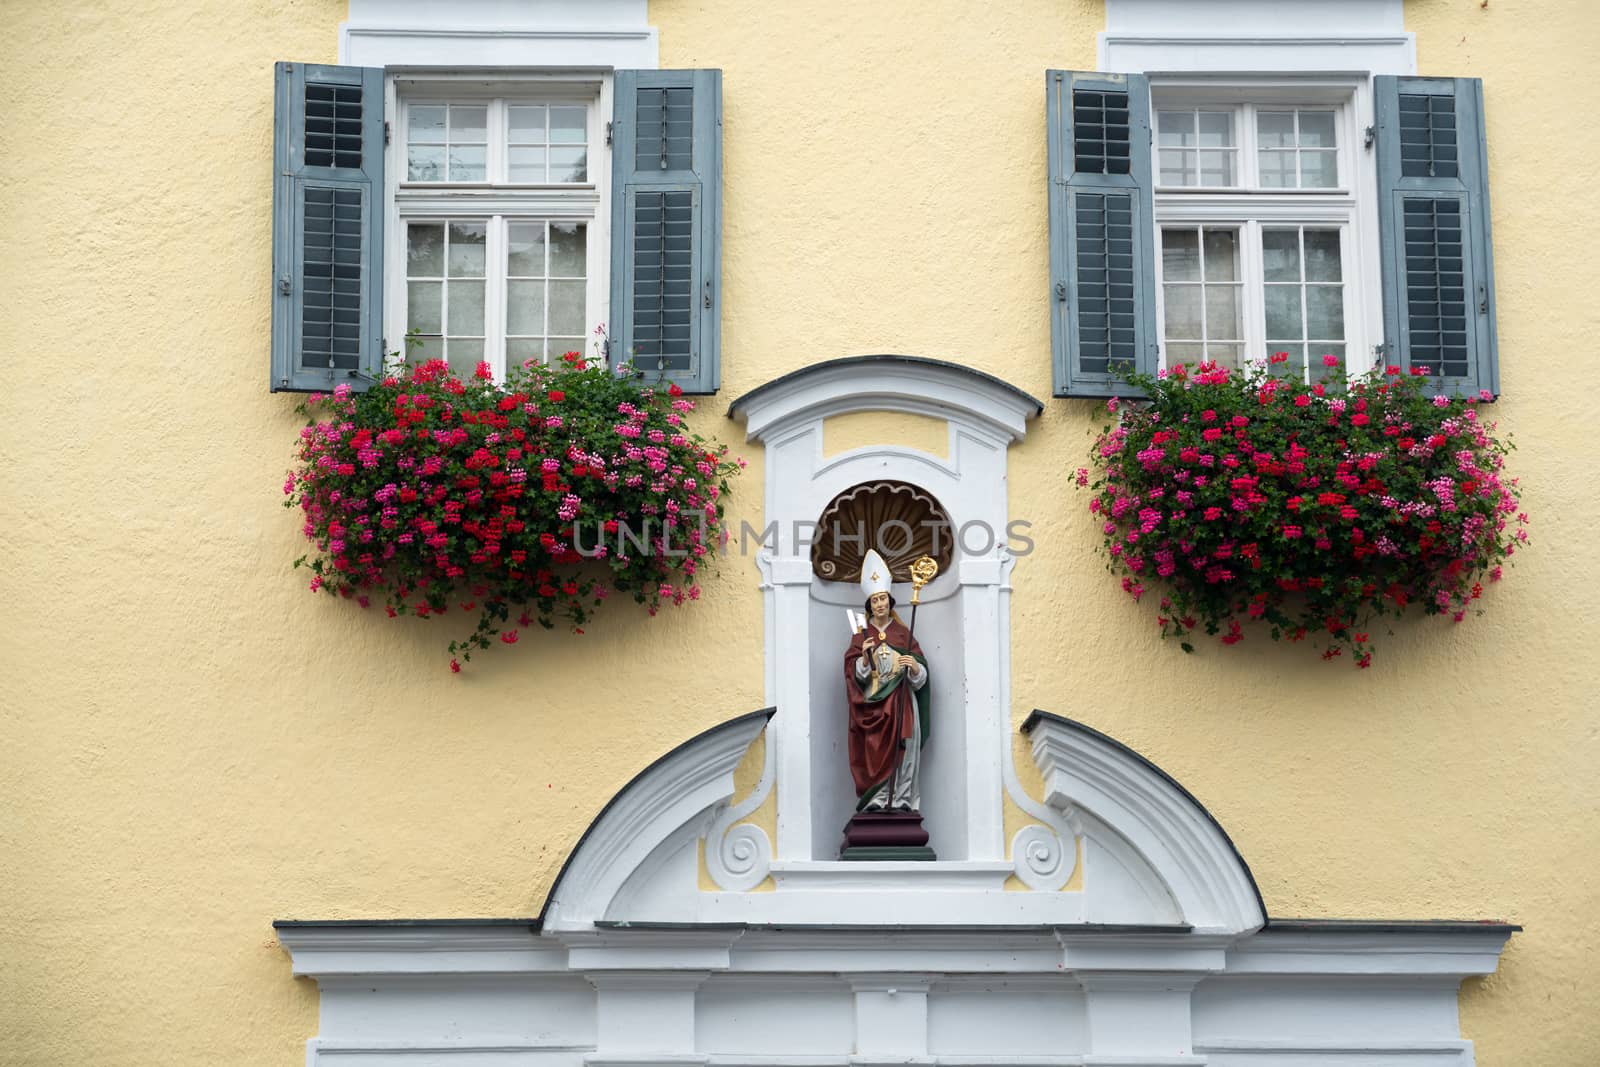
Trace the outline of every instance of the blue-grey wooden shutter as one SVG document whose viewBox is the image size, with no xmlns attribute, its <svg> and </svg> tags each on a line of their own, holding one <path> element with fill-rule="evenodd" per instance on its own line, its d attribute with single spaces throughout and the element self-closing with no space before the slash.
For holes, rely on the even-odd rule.
<svg viewBox="0 0 1600 1067">
<path fill-rule="evenodd" d="M 276 64 L 273 233 L 272 390 L 327 391 L 342 383 L 365 389 L 382 371 L 382 199 L 384 195 L 384 94 L 382 69 L 291 63 Z"/>
<path fill-rule="evenodd" d="M 1148 79 L 1143 75 L 1047 70 L 1047 126 L 1052 347 L 1055 395 L 1079 397 L 1136 396 L 1139 392 L 1118 378 L 1128 370 L 1155 374 L 1159 355 L 1155 310 L 1155 258 Z"/>
<path fill-rule="evenodd" d="M 1378 76 L 1375 81 L 1385 337 L 1384 363 L 1428 368 L 1431 389 L 1448 394 L 1499 393 L 1497 347 L 1482 87 L 1479 79 Z"/>
<path fill-rule="evenodd" d="M 676 383 L 687 393 L 712 394 L 720 385 L 721 101 L 721 70 L 620 70 L 616 72 L 613 131 L 610 359 L 613 363 L 630 362 L 646 380 Z"/>
</svg>

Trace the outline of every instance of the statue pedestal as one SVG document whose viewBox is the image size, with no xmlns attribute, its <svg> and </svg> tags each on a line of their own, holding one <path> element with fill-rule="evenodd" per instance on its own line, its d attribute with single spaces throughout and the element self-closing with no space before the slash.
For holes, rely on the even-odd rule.
<svg viewBox="0 0 1600 1067">
<path fill-rule="evenodd" d="M 936 857 L 934 850 L 928 846 L 929 835 L 922 825 L 921 812 L 886 812 L 856 812 L 845 826 L 840 859 L 858 861 L 934 861 Z"/>
</svg>

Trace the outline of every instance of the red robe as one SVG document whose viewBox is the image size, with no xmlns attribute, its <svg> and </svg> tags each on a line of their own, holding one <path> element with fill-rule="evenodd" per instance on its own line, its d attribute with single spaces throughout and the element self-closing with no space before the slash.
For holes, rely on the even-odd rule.
<svg viewBox="0 0 1600 1067">
<path fill-rule="evenodd" d="M 869 701 L 867 690 L 872 684 L 871 676 L 864 682 L 857 678 L 855 668 L 863 643 L 870 636 L 878 645 L 877 628 L 869 621 L 863 631 L 854 635 L 844 657 L 845 686 L 848 697 L 848 758 L 858 798 L 887 782 L 902 758 L 902 742 L 915 736 L 917 716 L 921 716 L 922 736 L 926 742 L 929 730 L 925 683 L 921 693 L 912 690 L 907 671 L 902 671 L 898 684 L 877 701 Z M 926 671 L 926 661 L 918 644 L 903 624 L 892 618 L 882 641 L 898 652 L 915 656 Z"/>
</svg>

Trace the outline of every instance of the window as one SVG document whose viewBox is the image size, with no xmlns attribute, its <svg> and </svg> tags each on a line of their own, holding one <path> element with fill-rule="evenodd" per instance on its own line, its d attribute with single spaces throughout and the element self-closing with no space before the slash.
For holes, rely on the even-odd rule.
<svg viewBox="0 0 1600 1067">
<path fill-rule="evenodd" d="M 1370 8 L 1237 0 L 1239 33 L 1217 34 L 1214 9 L 1159 0 L 1108 0 L 1101 71 L 1046 71 L 1046 128 L 1053 381 L 1055 396 L 1138 396 L 1127 372 L 1155 373 L 1163 363 L 1207 357 L 1234 364 L 1288 351 L 1294 363 L 1273 368 L 1311 378 L 1329 355 L 1354 374 L 1385 364 L 1426 372 L 1430 389 L 1446 394 L 1499 395 L 1499 382 L 1483 90 L 1479 79 L 1416 76 L 1416 52 L 1398 0 L 1377 0 Z"/>
<path fill-rule="evenodd" d="M 536 80 L 485 82 L 464 80 L 397 78 L 394 85 L 397 117 L 390 148 L 391 257 L 388 271 L 389 345 L 410 333 L 421 342 L 407 353 L 412 362 L 443 357 L 458 375 L 469 376 L 482 359 L 500 379 L 513 364 L 550 361 L 573 349 L 593 356 L 592 337 L 605 320 L 609 207 L 600 84 Z"/>
<path fill-rule="evenodd" d="M 1356 372 L 1371 366 L 1368 338 L 1376 332 L 1363 316 L 1377 303 L 1377 275 L 1365 286 L 1355 266 L 1359 247 L 1376 239 L 1362 227 L 1375 219 L 1371 203 L 1362 204 L 1360 169 L 1372 164 L 1353 149 L 1359 138 L 1352 116 L 1355 85 L 1233 86 L 1156 83 L 1151 88 L 1154 135 L 1154 198 L 1162 365 L 1210 360 L 1233 367 L 1283 351 L 1291 358 L 1274 369 L 1305 381 L 1319 377 L 1329 354 Z"/>
<path fill-rule="evenodd" d="M 415 75 L 374 67 L 281 63 L 275 69 L 271 390 L 365 389 L 382 376 L 386 359 L 412 331 L 422 344 L 410 359 L 445 358 L 458 374 L 471 374 L 485 360 L 498 378 L 515 362 L 548 361 L 571 349 L 598 356 L 594 340 L 605 325 L 604 358 L 656 383 L 670 383 L 691 394 L 714 394 L 720 381 L 722 115 L 720 70 L 613 70 L 609 75 Z"/>
</svg>

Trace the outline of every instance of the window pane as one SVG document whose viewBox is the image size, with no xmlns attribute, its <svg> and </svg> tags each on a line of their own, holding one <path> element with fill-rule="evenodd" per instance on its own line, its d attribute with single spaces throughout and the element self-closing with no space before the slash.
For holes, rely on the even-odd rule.
<svg viewBox="0 0 1600 1067">
<path fill-rule="evenodd" d="M 1169 285 L 1164 288 L 1164 334 L 1168 337 L 1183 339 L 1198 339 L 1203 337 L 1201 314 L 1201 287 L 1192 285 Z"/>
<path fill-rule="evenodd" d="M 431 360 L 444 358 L 444 343 L 442 338 L 434 337 L 432 338 L 421 338 L 414 347 L 408 346 L 407 361 L 412 364 L 420 364 Z"/>
<path fill-rule="evenodd" d="M 541 144 L 546 142 L 546 109 L 543 105 L 529 106 L 512 105 L 508 108 L 509 130 L 509 141 L 514 142 L 527 142 Z"/>
<path fill-rule="evenodd" d="M 484 281 L 450 281 L 448 285 L 448 334 L 480 336 L 484 334 Z"/>
<path fill-rule="evenodd" d="M 1300 111 L 1299 116 L 1299 144 L 1304 147 L 1332 148 L 1336 146 L 1335 134 L 1334 113 L 1330 111 Z"/>
<path fill-rule="evenodd" d="M 1257 135 L 1259 147 L 1263 149 L 1289 147 L 1293 147 L 1295 143 L 1294 126 L 1294 114 L 1290 112 L 1261 111 L 1257 112 Z"/>
<path fill-rule="evenodd" d="M 1208 343 L 1205 347 L 1205 358 L 1230 367 L 1238 367 L 1242 345 L 1236 344 L 1228 344 Z"/>
<path fill-rule="evenodd" d="M 441 143 L 445 140 L 444 131 L 446 110 L 444 106 L 425 106 L 408 107 L 408 141 L 415 142 Z"/>
<path fill-rule="evenodd" d="M 481 222 L 451 222 L 450 227 L 448 264 L 450 277 L 483 277 L 485 273 L 486 257 L 486 224 Z"/>
<path fill-rule="evenodd" d="M 453 146 L 449 150 L 449 181 L 482 181 L 486 179 L 486 147 L 481 145 Z"/>
<path fill-rule="evenodd" d="M 1332 188 L 1338 185 L 1336 152 L 1331 150 L 1304 151 L 1300 153 L 1301 179 L 1300 185 L 1304 188 Z"/>
<path fill-rule="evenodd" d="M 1163 278 L 1168 281 L 1194 281 L 1200 279 L 1199 244 L 1199 231 L 1194 229 L 1163 229 L 1162 237 Z"/>
<path fill-rule="evenodd" d="M 552 337 L 549 341 L 548 350 L 552 357 L 563 356 L 570 352 L 576 352 L 581 356 L 586 356 L 585 347 L 585 339 L 581 337 Z"/>
<path fill-rule="evenodd" d="M 1166 362 L 1169 368 L 1178 363 L 1192 362 L 1204 358 L 1204 345 L 1199 343 L 1183 342 L 1177 342 L 1165 345 Z"/>
<path fill-rule="evenodd" d="M 444 226 L 440 224 L 413 224 L 408 227 L 407 274 L 412 277 L 443 277 Z"/>
<path fill-rule="evenodd" d="M 586 276 L 586 226 L 579 223 L 552 223 L 550 239 L 550 275 L 556 277 L 582 278 Z"/>
<path fill-rule="evenodd" d="M 1269 354 L 1284 352 L 1290 356 L 1289 360 L 1286 364 L 1272 365 L 1277 369 L 1274 373 L 1282 373 L 1300 379 L 1304 373 L 1305 361 L 1305 346 L 1297 341 L 1267 340 L 1266 349 Z"/>
<path fill-rule="evenodd" d="M 513 182 L 534 183 L 542 183 L 546 181 L 546 149 L 542 147 L 531 147 L 513 146 L 508 149 L 509 180 Z"/>
<path fill-rule="evenodd" d="M 551 107 L 550 112 L 550 142 L 584 144 L 587 139 L 586 123 L 587 119 L 587 109 L 582 107 Z"/>
<path fill-rule="evenodd" d="M 1182 185 L 1186 183 L 1188 173 L 1192 163 L 1194 154 L 1175 149 L 1160 149 L 1159 160 L 1160 169 L 1159 184 L 1166 185 Z"/>
<path fill-rule="evenodd" d="M 1205 299 L 1206 311 L 1205 334 L 1207 339 L 1236 339 L 1242 336 L 1239 321 L 1240 287 L 1233 285 L 1205 287 Z"/>
<path fill-rule="evenodd" d="M 1296 282 L 1301 281 L 1298 232 L 1294 230 L 1264 230 L 1262 234 L 1264 273 L 1265 280 L 1269 282 Z"/>
<path fill-rule="evenodd" d="M 408 149 L 407 179 L 411 181 L 442 181 L 444 177 L 445 150 L 443 146 L 410 145 Z"/>
<path fill-rule="evenodd" d="M 1298 338 L 1303 337 L 1301 310 L 1301 288 L 1297 285 L 1268 285 L 1265 290 L 1266 320 L 1266 332 L 1269 337 Z"/>
<path fill-rule="evenodd" d="M 1232 112 L 1200 112 L 1198 116 L 1198 133 L 1197 142 L 1200 147 L 1232 147 L 1234 143 L 1232 129 Z"/>
<path fill-rule="evenodd" d="M 578 281 L 551 281 L 550 286 L 550 304 L 549 327 L 552 334 L 582 335 L 585 331 L 584 299 L 585 283 Z"/>
<path fill-rule="evenodd" d="M 1314 353 L 1312 358 L 1313 368 L 1320 377 L 1326 375 L 1325 366 L 1322 360 L 1322 355 L 1334 355 L 1339 361 L 1339 365 L 1343 365 L 1345 357 L 1346 346 L 1339 344 L 1324 344 L 1314 343 L 1309 346 Z"/>
<path fill-rule="evenodd" d="M 542 362 L 544 358 L 544 343 L 541 339 L 533 338 L 508 338 L 506 342 L 507 361 L 509 365 L 521 365 L 530 360 L 537 362 Z"/>
<path fill-rule="evenodd" d="M 1221 150 L 1202 150 L 1198 152 L 1199 176 L 1199 184 L 1203 186 L 1229 186 L 1234 184 L 1233 175 L 1233 152 Z"/>
<path fill-rule="evenodd" d="M 429 334 L 442 334 L 442 317 L 441 313 L 443 282 L 420 282 L 414 281 L 407 284 L 408 306 L 407 331 Z"/>
<path fill-rule="evenodd" d="M 586 147 L 551 147 L 550 152 L 550 180 L 556 182 L 587 182 Z"/>
<path fill-rule="evenodd" d="M 510 276 L 522 276 L 541 277 L 545 275 L 545 223 L 510 223 L 509 228 L 507 269 Z"/>
<path fill-rule="evenodd" d="M 1159 144 L 1165 146 L 1189 146 L 1195 144 L 1195 112 L 1187 110 L 1160 110 L 1158 116 Z"/>
<path fill-rule="evenodd" d="M 514 280 L 508 282 L 507 305 L 507 334 L 540 336 L 544 334 L 544 281 L 522 281 Z"/>
<path fill-rule="evenodd" d="M 1260 183 L 1262 187 L 1276 188 L 1293 187 L 1296 182 L 1296 153 L 1292 151 L 1264 151 L 1259 152 Z"/>
<path fill-rule="evenodd" d="M 1238 236 L 1237 231 L 1213 229 L 1207 229 L 1204 234 L 1204 270 L 1206 281 L 1234 281 L 1238 279 Z"/>
<path fill-rule="evenodd" d="M 478 364 L 483 358 L 483 341 L 479 339 L 472 340 L 451 338 L 446 341 L 447 358 L 452 372 L 459 378 L 470 380 Z"/>
<path fill-rule="evenodd" d="M 1344 338 L 1342 286 L 1332 285 L 1311 285 L 1306 287 L 1307 323 L 1307 335 L 1312 338 L 1333 340 Z"/>
<path fill-rule="evenodd" d="M 451 105 L 449 109 L 450 139 L 451 143 L 471 142 L 482 143 L 487 141 L 487 106 L 471 106 Z"/>
<path fill-rule="evenodd" d="M 1307 229 L 1304 233 L 1305 259 L 1306 281 L 1336 282 L 1342 280 L 1339 231 Z"/>
</svg>

